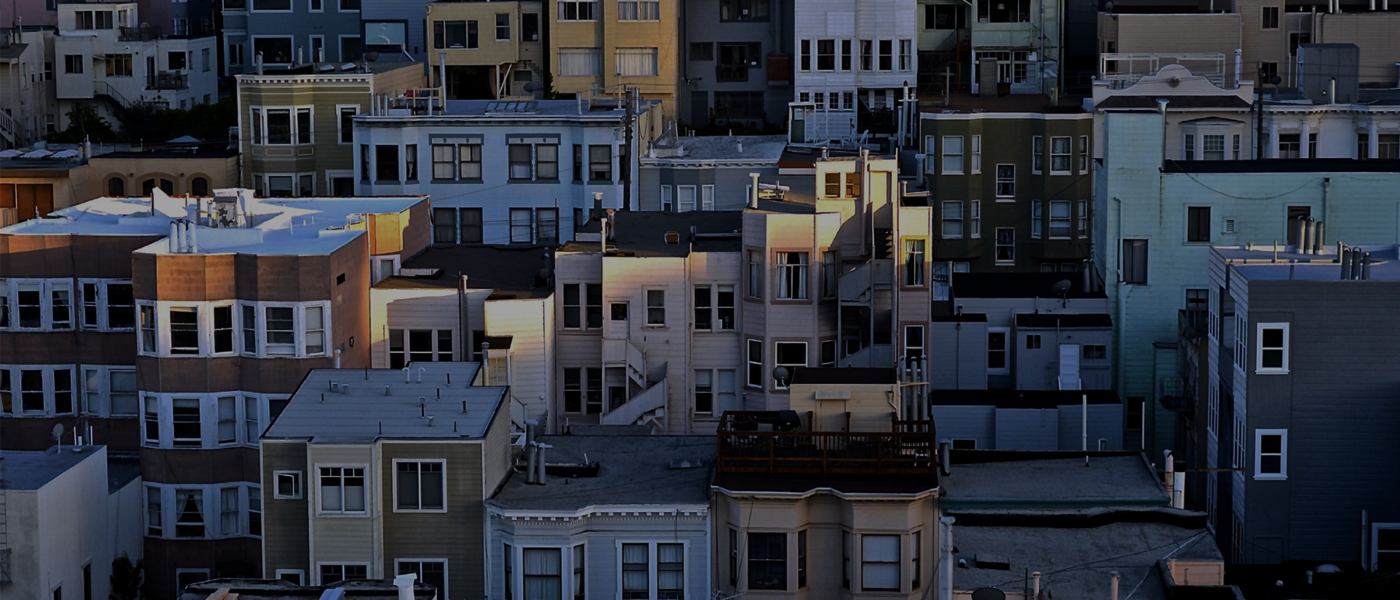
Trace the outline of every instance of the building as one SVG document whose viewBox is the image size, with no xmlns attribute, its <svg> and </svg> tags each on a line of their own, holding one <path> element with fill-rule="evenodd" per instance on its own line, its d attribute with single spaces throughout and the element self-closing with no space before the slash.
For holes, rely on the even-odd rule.
<svg viewBox="0 0 1400 600">
<path fill-rule="evenodd" d="M 779 159 L 787 146 L 784 136 L 721 136 L 699 137 L 672 136 L 657 140 L 639 160 L 640 209 L 682 212 L 694 210 L 742 211 L 748 204 L 752 184 L 751 173 L 758 173 L 763 181 L 777 181 Z"/>
<path fill-rule="evenodd" d="M 187 585 L 178 600 L 220 600 L 232 596 L 245 600 L 318 600 L 328 593 L 335 594 L 337 589 L 343 590 L 347 596 L 356 599 L 382 599 L 387 600 L 400 598 L 397 578 L 377 580 L 348 580 L 320 586 L 300 585 L 281 579 L 218 579 Z M 412 585 L 411 600 L 438 600 L 443 598 L 441 590 L 420 582 Z"/>
<path fill-rule="evenodd" d="M 714 437 L 648 435 L 647 428 L 579 426 L 571 427 L 570 434 L 537 436 L 544 477 L 516 472 L 487 504 L 490 525 L 488 598 L 535 597 L 591 597 L 708 598 L 712 596 L 709 481 L 715 453 Z"/>
<path fill-rule="evenodd" d="M 386 275 L 428 244 L 427 198 L 261 200 L 245 190 L 229 190 L 210 199 L 171 199 L 157 189 L 151 199 L 103 198 L 0 230 L 7 247 L 6 305 L 17 307 L 7 327 L 2 387 L 19 391 L 21 400 L 4 423 L 11 448 L 41 445 L 53 423 L 91 425 L 95 439 L 126 447 L 139 445 L 148 511 L 145 538 L 147 597 L 172 598 L 177 586 L 223 574 L 256 575 L 260 569 L 260 531 L 254 527 L 260 497 L 256 450 L 258 434 L 278 415 L 301 376 L 312 368 L 369 366 L 369 288 L 377 272 Z M 105 260 L 76 260 L 76 254 Z"/>
<path fill-rule="evenodd" d="M 1092 116 L 1077 105 L 1065 105 L 1043 94 L 994 97 L 962 95 L 921 101 L 920 128 L 924 154 L 923 171 L 938 236 L 931 241 L 930 261 L 964 263 L 974 272 L 1042 271 L 1077 272 L 1090 254 L 1092 181 L 1090 171 Z"/>
<path fill-rule="evenodd" d="M 57 74 L 55 81 L 59 116 L 57 129 L 68 127 L 67 114 L 76 104 L 89 105 L 110 122 L 118 122 L 126 108 L 142 105 L 185 110 L 197 104 L 210 104 L 218 100 L 217 79 L 217 40 L 211 33 L 173 31 L 167 35 L 162 28 L 145 25 L 135 3 L 80 4 L 59 5 L 58 34 L 54 37 L 53 56 Z"/>
<path fill-rule="evenodd" d="M 1180 384 L 1176 371 L 1179 331 L 1177 310 L 1219 306 L 1220 296 L 1211 290 L 1207 272 L 1199 268 L 1211 245 L 1269 245 L 1286 243 L 1299 218 L 1325 222 L 1324 245 L 1340 240 L 1355 244 L 1395 243 L 1397 233 L 1388 220 L 1396 211 L 1390 192 L 1400 169 L 1393 161 L 1337 159 L 1229 161 L 1185 161 L 1163 160 L 1163 115 L 1152 111 L 1106 113 L 1103 168 L 1096 170 L 1096 262 L 1104 267 L 1105 288 L 1116 328 L 1115 387 L 1125 401 L 1125 413 L 1133 416 L 1136 405 L 1146 405 L 1146 448 L 1157 456 L 1172 444 L 1178 418 L 1159 401 Z M 1129 435 L 1124 444 L 1131 447 L 1138 442 Z"/>
<path fill-rule="evenodd" d="M 223 74 L 230 76 L 258 72 L 258 66 L 286 68 L 309 63 L 329 63 L 339 65 L 363 60 L 365 52 L 364 31 L 361 21 L 362 0 L 311 0 L 304 3 L 291 0 L 230 0 L 222 5 Z"/>
<path fill-rule="evenodd" d="M 1296 88 L 1282 89 L 1276 87 L 1263 99 L 1263 113 L 1258 134 L 1264 155 L 1273 158 L 1400 158 L 1400 84 L 1374 84 L 1360 87 L 1359 50 L 1355 44 L 1304 44 L 1299 47 L 1299 62 L 1302 67 Z"/>
<path fill-rule="evenodd" d="M 954 449 L 976 450 L 1071 451 L 1087 449 L 1093 451 L 1123 451 L 1123 405 L 1113 390 L 930 390 L 932 416 L 939 425 L 940 440 L 949 441 Z"/>
<path fill-rule="evenodd" d="M 565 97 L 573 96 L 590 103 L 619 105 L 626 89 L 634 88 L 641 100 L 658 102 L 659 123 L 668 123 L 677 118 L 676 105 L 680 82 L 679 67 L 682 58 L 681 35 L 681 3 L 677 0 L 656 0 L 622 3 L 615 7 L 594 2 L 569 0 L 552 10 L 545 8 L 547 41 L 549 88 Z"/>
<path fill-rule="evenodd" d="M 66 445 L 56 452 L 32 451 L 0 451 L 0 517 L 5 518 L 6 528 L 0 539 L 0 569 L 7 594 L 28 598 L 58 598 L 62 597 L 101 598 L 109 593 L 114 560 L 124 555 L 135 562 L 142 557 L 138 526 L 141 518 L 141 482 L 134 462 L 114 457 L 110 472 L 106 446 Z M 0 397 L 10 393 L 0 389 Z"/>
<path fill-rule="evenodd" d="M 480 598 L 486 595 L 487 508 L 484 503 L 509 477 L 513 464 L 506 387 L 471 385 L 479 377 L 479 363 L 412 363 L 408 369 L 318 369 L 310 371 L 280 416 L 262 437 L 260 477 L 267 483 L 262 498 L 267 523 L 262 570 L 269 575 L 301 585 L 329 586 L 345 579 L 385 579 L 408 572 L 440 590 L 439 598 Z"/>
<path fill-rule="evenodd" d="M 733 0 L 698 0 L 683 3 L 681 40 L 686 44 L 686 54 L 679 66 L 680 96 L 676 118 L 697 129 L 712 125 L 716 133 L 726 127 L 739 127 L 743 130 L 758 131 L 785 124 L 788 105 L 792 100 L 792 41 L 794 6 L 793 0 L 758 0 L 742 2 Z"/>
<path fill-rule="evenodd" d="M 542 100 L 525 102 L 479 101 L 449 101 L 444 111 L 434 114 L 401 114 L 397 111 L 380 111 L 354 118 L 354 163 L 358 167 L 355 195 L 430 194 L 436 209 L 457 209 L 456 226 L 441 230 L 458 232 L 455 238 L 435 239 L 434 243 L 462 243 L 554 245 L 571 240 L 592 208 L 636 208 L 638 200 L 637 161 L 662 128 L 661 114 L 654 103 L 643 103 L 630 116 L 632 138 L 624 133 L 630 117 L 624 109 L 592 109 L 581 100 Z M 438 217 L 445 218 L 450 214 L 439 210 Z"/>
<path fill-rule="evenodd" d="M 1391 343 L 1376 307 L 1386 305 L 1400 279 L 1393 262 L 1399 257 L 1396 246 L 1346 246 L 1340 260 L 1335 247 L 1261 246 L 1210 249 L 1208 283 L 1218 299 L 1210 304 L 1203 339 L 1204 392 L 1195 419 L 1204 424 L 1203 468 L 1235 469 L 1206 473 L 1206 504 L 1236 563 L 1273 564 L 1295 560 L 1360 562 L 1366 570 L 1395 570 L 1392 530 L 1400 529 L 1400 514 L 1384 498 L 1394 497 L 1394 464 L 1364 457 L 1394 455 L 1399 449 L 1392 433 L 1400 417 L 1384 391 L 1393 376 L 1387 368 L 1365 368 L 1384 354 Z"/>
<path fill-rule="evenodd" d="M 426 22 L 429 0 L 361 0 L 361 30 L 366 52 L 379 52 L 381 58 L 406 56 L 411 62 L 427 64 L 431 49 Z M 315 57 L 308 56 L 308 60 L 320 60 Z"/>
<path fill-rule="evenodd" d="M 27 147 L 57 129 L 58 105 L 52 80 L 52 51 L 54 36 L 52 31 L 24 31 L 12 29 L 0 34 L 0 106 L 5 107 L 0 113 L 0 149 Z"/>
<path fill-rule="evenodd" d="M 851 143 L 867 132 L 879 136 L 906 134 L 912 115 L 909 88 L 917 85 L 918 58 L 914 51 L 918 36 L 917 4 L 908 2 L 857 2 L 853 0 L 824 0 L 820 2 L 794 2 L 794 36 L 796 64 L 793 70 L 793 90 L 796 102 L 790 119 L 797 119 L 804 108 L 810 111 L 800 117 L 806 121 L 798 143 L 827 144 L 836 141 Z"/>
<path fill-rule="evenodd" d="M 237 81 L 240 151 L 243 157 L 242 185 L 269 197 L 350 196 L 355 195 L 354 129 L 353 120 L 356 115 L 369 112 L 376 97 L 410 94 L 424 86 L 422 64 L 386 62 L 382 64 L 303 63 L 289 69 L 239 75 Z"/>
<path fill-rule="evenodd" d="M 1255 157 L 1256 142 L 1255 85 L 1248 79 L 1233 88 L 1222 88 L 1204 76 L 1195 74 L 1181 64 L 1169 64 L 1155 73 L 1143 75 L 1127 87 L 1116 87 L 1113 81 L 1096 80 L 1093 85 L 1092 109 L 1094 116 L 1094 131 L 1091 150 L 1094 159 L 1103 159 L 1103 124 L 1106 113 L 1165 109 L 1166 118 L 1166 157 L 1178 160 L 1249 160 Z"/>
<path fill-rule="evenodd" d="M 182 149 L 107 153 L 93 156 L 88 163 L 90 178 L 87 188 L 95 193 L 110 197 L 124 197 L 130 195 L 150 196 L 157 187 L 169 196 L 180 195 L 211 197 L 215 189 L 238 187 L 239 153 L 231 149 L 195 149 Z"/>
<path fill-rule="evenodd" d="M 554 366 L 556 349 L 554 288 L 548 247 L 435 246 L 402 263 L 398 275 L 382 279 L 371 288 L 371 367 L 400 369 L 410 362 L 472 361 L 491 365 L 483 371 L 486 383 L 510 388 L 509 412 L 514 431 L 524 432 L 527 418 L 547 424 L 558 386 Z M 483 356 L 482 344 L 490 346 Z"/>
<path fill-rule="evenodd" d="M 14 158 L 0 158 L 0 226 L 7 226 L 25 220 L 47 216 L 55 210 L 72 206 L 89 199 L 93 192 L 89 191 L 90 168 L 83 156 L 84 146 L 75 149 L 54 151 L 39 149 L 28 152 L 13 150 Z"/>
<path fill-rule="evenodd" d="M 947 87 L 960 92 L 1003 94 L 1054 94 L 1065 89 L 1061 71 L 1065 65 L 1064 44 L 1074 38 L 1066 36 L 1066 13 L 1075 9 L 1067 3 L 1026 0 L 1010 3 L 982 0 L 966 3 L 943 0 L 926 0 L 918 3 L 917 26 L 921 84 L 932 84 L 935 89 Z"/>
<path fill-rule="evenodd" d="M 541 27 L 542 3 L 537 0 L 503 2 L 459 1 L 435 1 L 427 4 L 427 18 L 431 48 L 427 50 L 429 70 L 437 86 L 446 86 L 447 99 L 532 99 L 544 97 L 549 91 Z M 438 81 L 444 73 L 447 82 Z"/>
</svg>

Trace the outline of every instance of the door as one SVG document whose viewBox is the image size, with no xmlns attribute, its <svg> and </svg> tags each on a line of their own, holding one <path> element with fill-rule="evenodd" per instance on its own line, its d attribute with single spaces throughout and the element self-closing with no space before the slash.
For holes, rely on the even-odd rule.
<svg viewBox="0 0 1400 600">
<path fill-rule="evenodd" d="M 1081 389 L 1080 378 L 1080 344 L 1059 344 L 1059 390 L 1076 390 Z"/>
<path fill-rule="evenodd" d="M 698 128 L 708 124 L 709 116 L 709 91 L 693 91 L 691 94 L 691 125 Z"/>
</svg>

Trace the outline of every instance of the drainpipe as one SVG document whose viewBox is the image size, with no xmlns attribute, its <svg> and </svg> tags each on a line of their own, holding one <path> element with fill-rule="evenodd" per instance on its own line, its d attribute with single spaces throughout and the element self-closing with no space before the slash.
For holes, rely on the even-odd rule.
<svg viewBox="0 0 1400 600">
<path fill-rule="evenodd" d="M 939 519 L 941 526 L 942 539 L 940 559 L 941 563 L 939 582 L 939 600 L 954 600 L 952 577 L 954 561 L 953 559 L 952 525 L 955 521 L 955 517 L 946 516 Z"/>
</svg>

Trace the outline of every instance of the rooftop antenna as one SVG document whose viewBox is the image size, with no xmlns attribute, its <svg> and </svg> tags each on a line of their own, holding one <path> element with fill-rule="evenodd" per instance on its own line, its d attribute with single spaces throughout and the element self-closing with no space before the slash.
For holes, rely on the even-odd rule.
<svg viewBox="0 0 1400 600">
<path fill-rule="evenodd" d="M 1067 293 L 1073 286 L 1073 284 L 1069 279 L 1057 281 L 1051 288 L 1052 293 L 1061 297 L 1062 301 L 1062 309 L 1067 308 Z"/>
</svg>

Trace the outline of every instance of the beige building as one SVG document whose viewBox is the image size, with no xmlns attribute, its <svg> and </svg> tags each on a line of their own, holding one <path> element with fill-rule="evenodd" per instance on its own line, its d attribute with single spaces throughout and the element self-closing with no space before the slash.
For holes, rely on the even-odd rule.
<svg viewBox="0 0 1400 600">
<path fill-rule="evenodd" d="M 97 194 L 113 197 L 136 196 L 150 196 L 153 189 L 159 188 L 168 195 L 213 196 L 213 189 L 238 187 L 238 153 L 232 149 L 193 152 L 171 151 L 137 152 L 115 152 L 91 157 L 88 167 L 89 180 L 87 188 Z"/>
<path fill-rule="evenodd" d="M 480 1 L 440 1 L 427 4 L 428 58 L 432 81 L 440 86 L 444 73 L 446 78 L 446 95 L 450 99 L 542 98 L 545 91 L 545 70 L 550 66 L 544 60 L 541 26 L 541 1 L 484 2 Z"/>
<path fill-rule="evenodd" d="M 645 0 L 610 3 L 587 0 L 565 0 L 557 3 L 548 11 L 550 44 L 550 71 L 553 91 L 560 94 L 573 94 L 602 101 L 619 99 L 623 88 L 638 88 L 641 98 L 661 101 L 666 123 L 675 117 L 679 62 L 682 58 L 680 48 L 680 3 L 676 0 Z"/>
<path fill-rule="evenodd" d="M 1096 80 L 1094 84 L 1092 101 L 1094 138 L 1092 146 L 1094 159 L 1103 158 L 1103 124 L 1106 113 L 1120 111 L 1160 110 L 1164 100 L 1166 113 L 1166 158 L 1178 160 L 1250 160 L 1256 152 L 1253 108 L 1255 83 L 1247 79 L 1234 88 L 1222 88 L 1205 76 L 1196 74 L 1180 64 L 1171 64 L 1139 79 L 1131 86 L 1115 87 L 1111 81 Z"/>
<path fill-rule="evenodd" d="M 243 164 L 241 176 L 242 186 L 257 190 L 259 197 L 354 196 L 353 118 L 358 114 L 369 112 L 375 95 L 396 96 L 424 88 L 423 64 L 386 62 L 363 64 L 350 63 L 348 69 L 338 64 L 305 64 L 283 70 L 237 76 L 240 142 Z"/>
</svg>

